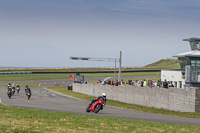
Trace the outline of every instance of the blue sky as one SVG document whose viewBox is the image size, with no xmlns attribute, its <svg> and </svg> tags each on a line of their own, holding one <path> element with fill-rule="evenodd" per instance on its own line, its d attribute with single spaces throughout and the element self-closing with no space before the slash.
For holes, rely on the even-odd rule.
<svg viewBox="0 0 200 133">
<path fill-rule="evenodd" d="M 179 53 L 185 52 L 190 50 L 189 43 L 181 40 L 192 37 L 200 37 L 199 33 L 200 25 L 199 26 L 200 18 L 199 14 L 200 10 L 200 1 L 194 0 L 121 0 L 0 0 L 0 45 L 1 47 L 0 66 L 38 67 L 114 67 L 114 63 L 103 62 L 74 61 L 69 59 L 70 56 L 90 57 L 113 58 L 119 58 L 119 51 L 122 51 L 122 66 L 128 67 L 143 66 L 162 59 L 170 58 Z"/>
</svg>

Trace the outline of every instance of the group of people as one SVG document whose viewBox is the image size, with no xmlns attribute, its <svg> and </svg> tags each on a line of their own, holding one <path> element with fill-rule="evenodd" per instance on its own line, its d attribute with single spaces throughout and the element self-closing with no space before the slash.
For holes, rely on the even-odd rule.
<svg viewBox="0 0 200 133">
<path fill-rule="evenodd" d="M 150 80 L 146 79 L 148 80 L 142 79 L 144 80 L 139 81 L 141 80 L 135 80 L 135 82 L 131 80 L 128 80 L 127 84 L 130 85 L 137 86 L 144 87 L 148 86 L 146 87 L 155 87 L 156 86 L 155 82 L 151 81 L 153 80 Z"/>
<path fill-rule="evenodd" d="M 173 82 L 168 81 L 165 79 L 163 83 L 162 81 L 163 88 L 166 88 L 173 87 L 175 86 L 171 83 Z"/>
<path fill-rule="evenodd" d="M 128 79 L 129 80 L 125 83 L 128 85 L 138 86 L 143 87 L 157 87 L 162 88 L 160 87 L 166 88 L 173 87 L 175 86 L 171 83 L 173 82 L 167 81 L 166 82 L 166 78 L 164 81 L 161 81 L 161 79 L 156 82 L 152 82 L 154 81 L 147 79 L 146 81 L 145 79 L 141 80 L 137 80 L 133 81 Z M 121 81 L 116 80 L 114 83 L 114 81 L 109 79 L 105 80 L 102 81 L 100 78 L 98 81 L 97 79 L 97 84 L 108 85 L 118 86 L 119 85 L 123 85 L 125 84 L 123 80 L 122 78 Z"/>
<path fill-rule="evenodd" d="M 124 83 L 122 78 L 121 81 L 116 80 L 114 83 L 114 81 L 109 79 L 105 80 L 102 81 L 100 78 L 98 81 L 97 79 L 97 84 L 107 85 L 111 85 L 116 86 L 123 85 Z"/>
</svg>

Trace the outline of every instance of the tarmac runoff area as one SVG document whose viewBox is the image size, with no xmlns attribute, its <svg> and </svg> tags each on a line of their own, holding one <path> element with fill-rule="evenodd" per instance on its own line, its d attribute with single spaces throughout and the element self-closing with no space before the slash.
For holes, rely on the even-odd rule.
<svg viewBox="0 0 200 133">
<path fill-rule="evenodd" d="M 122 118 L 127 119 L 138 120 L 155 122 L 170 123 L 176 124 L 195 125 L 200 125 L 200 119 L 197 119 L 180 117 L 161 115 L 143 112 L 140 112 L 126 109 L 116 108 L 118 107 L 105 106 L 103 110 L 102 110 L 98 113 L 94 113 L 92 112 L 88 113 L 86 112 L 86 108 L 90 102 L 71 97 L 63 94 L 52 91 L 46 89 L 41 87 L 31 88 L 32 92 L 32 96 L 31 99 L 27 100 L 24 89 L 21 88 L 20 93 L 17 93 L 9 99 L 7 95 L 7 88 L 5 87 L 0 87 L 0 102 L 1 102 L 6 105 L 10 106 L 14 106 L 28 108 L 34 108 L 53 111 L 58 111 L 74 113 L 86 115 L 104 116 Z"/>
</svg>

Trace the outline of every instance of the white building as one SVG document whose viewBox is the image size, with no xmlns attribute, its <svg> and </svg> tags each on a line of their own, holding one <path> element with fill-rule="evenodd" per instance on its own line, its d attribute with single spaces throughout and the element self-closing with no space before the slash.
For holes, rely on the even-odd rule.
<svg viewBox="0 0 200 133">
<path fill-rule="evenodd" d="M 192 51 L 187 52 L 178 54 L 175 56 L 173 57 L 177 57 L 179 61 L 181 69 L 179 70 L 161 70 L 161 79 L 163 82 L 166 78 L 167 81 L 171 81 L 175 87 L 180 88 L 184 88 L 185 86 L 190 87 L 200 87 L 200 38 L 190 38 L 188 39 L 183 39 L 183 41 L 189 41 L 190 45 Z"/>
<path fill-rule="evenodd" d="M 181 70 L 172 70 L 168 69 L 170 70 L 161 70 L 161 81 L 164 81 L 166 79 L 168 81 L 173 82 L 171 83 L 175 86 L 173 87 L 180 88 L 184 88 L 185 84 L 185 79 L 183 78 Z"/>
</svg>

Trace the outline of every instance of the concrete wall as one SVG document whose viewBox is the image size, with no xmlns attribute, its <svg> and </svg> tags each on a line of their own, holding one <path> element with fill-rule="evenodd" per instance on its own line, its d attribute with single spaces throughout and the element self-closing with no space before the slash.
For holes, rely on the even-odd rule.
<svg viewBox="0 0 200 133">
<path fill-rule="evenodd" d="M 188 87 L 184 89 L 176 88 L 168 88 L 170 89 L 160 88 L 140 87 L 128 85 L 120 86 L 102 85 L 98 84 L 92 85 L 94 84 L 73 84 L 73 91 L 85 94 L 94 96 L 98 96 L 102 94 L 103 92 L 106 93 L 108 99 L 121 101 L 122 102 L 140 105 L 150 107 L 160 108 L 177 111 L 186 112 L 191 112 L 200 111 L 200 89 L 196 88 L 190 88 Z"/>
<path fill-rule="evenodd" d="M 196 111 L 200 112 L 200 89 L 198 89 L 197 91 L 196 89 L 196 93 L 195 106 L 195 111 Z"/>
</svg>

